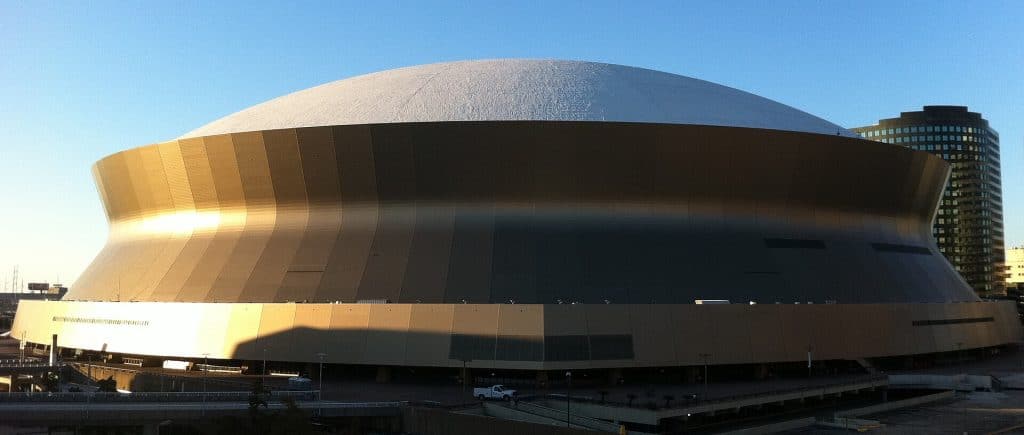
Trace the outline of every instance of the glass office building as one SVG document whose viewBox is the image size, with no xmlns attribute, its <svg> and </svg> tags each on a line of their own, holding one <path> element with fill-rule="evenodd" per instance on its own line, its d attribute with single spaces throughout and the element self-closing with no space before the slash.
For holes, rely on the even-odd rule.
<svg viewBox="0 0 1024 435">
<path fill-rule="evenodd" d="M 922 111 L 902 112 L 898 118 L 882 119 L 877 124 L 853 129 L 864 138 L 927 152 L 943 158 L 951 165 L 951 173 L 935 219 L 933 233 L 940 250 L 973 288 L 982 296 L 1005 293 L 1005 265 L 999 139 L 998 134 L 979 113 L 971 112 L 965 106 L 924 106 Z"/>
</svg>

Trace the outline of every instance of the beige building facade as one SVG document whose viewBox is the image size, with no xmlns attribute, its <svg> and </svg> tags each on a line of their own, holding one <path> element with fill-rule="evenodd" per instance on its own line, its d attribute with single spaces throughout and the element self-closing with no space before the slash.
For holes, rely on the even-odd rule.
<svg viewBox="0 0 1024 435">
<path fill-rule="evenodd" d="M 1006 268 L 1007 266 L 1006 280 L 1008 284 L 1013 284 L 1024 283 L 1024 247 L 1015 247 L 1007 249 L 1006 254 Z"/>
</svg>

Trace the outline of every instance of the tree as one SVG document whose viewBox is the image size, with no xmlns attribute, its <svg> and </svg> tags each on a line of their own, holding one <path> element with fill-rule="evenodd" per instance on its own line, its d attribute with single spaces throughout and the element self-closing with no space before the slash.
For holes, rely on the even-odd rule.
<svg viewBox="0 0 1024 435">
<path fill-rule="evenodd" d="M 107 378 L 96 381 L 98 392 L 117 392 L 117 384 L 116 380 L 114 380 L 112 375 Z"/>
</svg>

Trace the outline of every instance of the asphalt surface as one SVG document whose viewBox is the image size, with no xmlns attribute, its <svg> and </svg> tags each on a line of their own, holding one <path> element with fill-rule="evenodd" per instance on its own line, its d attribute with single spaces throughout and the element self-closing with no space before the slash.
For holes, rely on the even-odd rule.
<svg viewBox="0 0 1024 435">
<path fill-rule="evenodd" d="M 859 417 L 858 418 L 878 421 L 886 426 L 869 432 L 878 435 L 974 434 L 1024 434 L 1024 391 L 1010 390 L 999 392 L 977 392 L 961 395 L 952 400 Z M 783 434 L 818 434 L 837 435 L 850 434 L 850 430 L 830 429 L 819 427 L 811 427 L 798 430 L 783 432 Z"/>
</svg>

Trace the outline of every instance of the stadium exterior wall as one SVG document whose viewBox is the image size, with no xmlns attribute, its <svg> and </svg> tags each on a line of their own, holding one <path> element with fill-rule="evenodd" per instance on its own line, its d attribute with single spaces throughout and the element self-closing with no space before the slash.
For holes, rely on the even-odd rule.
<svg viewBox="0 0 1024 435">
<path fill-rule="evenodd" d="M 463 358 L 469 367 L 521 369 L 607 368 L 702 365 L 701 354 L 710 354 L 710 364 L 740 364 L 805 361 L 810 346 L 815 360 L 852 359 L 945 352 L 996 346 L 1021 340 L 1021 330 L 1012 301 L 941 304 L 784 304 L 774 305 L 614 304 L 541 305 L 521 304 L 363 304 L 92 302 L 23 301 L 11 335 L 36 343 L 48 343 L 52 334 L 58 334 L 60 347 L 140 355 L 225 359 L 317 362 L 317 353 L 326 353 L 326 363 L 408 366 L 461 367 Z"/>
<path fill-rule="evenodd" d="M 1021 340 L 1013 304 L 982 302 L 936 249 L 930 227 L 948 175 L 948 164 L 929 154 L 855 138 L 764 129 L 637 123 L 537 121 L 485 121 L 356 125 L 260 131 L 183 139 L 124 151 L 98 161 L 93 172 L 111 225 L 109 241 L 62 302 L 28 302 L 19 307 L 12 336 L 45 345 L 57 333 L 62 347 L 170 357 L 200 357 L 315 362 L 322 351 L 332 363 L 459 367 L 465 359 L 474 367 L 541 369 L 697 365 L 707 353 L 716 365 L 804 360 L 809 346 L 818 360 L 919 354 L 994 346 Z M 728 299 L 730 305 L 694 305 L 695 299 Z"/>
<path fill-rule="evenodd" d="M 98 301 L 255 302 L 530 303 L 692 303 L 698 299 L 793 303 L 967 302 L 979 300 L 934 246 L 930 225 L 948 172 L 948 164 L 929 154 L 855 138 L 770 130 L 684 125 L 583 122 L 450 122 L 299 128 L 185 139 L 124 151 L 98 161 L 94 172 L 111 225 L 109 242 L 64 299 Z"/>
</svg>

